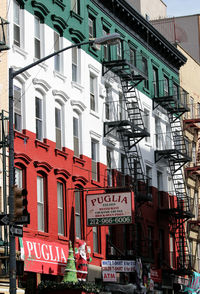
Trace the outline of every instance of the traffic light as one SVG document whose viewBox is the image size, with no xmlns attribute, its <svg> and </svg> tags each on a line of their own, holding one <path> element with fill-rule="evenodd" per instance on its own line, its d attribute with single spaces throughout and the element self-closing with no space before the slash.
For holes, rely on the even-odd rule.
<svg viewBox="0 0 200 294">
<path fill-rule="evenodd" d="M 18 186 L 14 186 L 13 191 L 14 189 L 14 219 L 16 220 L 20 217 L 27 215 L 28 215 L 27 206 L 28 203 L 27 198 L 27 190 L 25 189 L 19 188 Z"/>
</svg>

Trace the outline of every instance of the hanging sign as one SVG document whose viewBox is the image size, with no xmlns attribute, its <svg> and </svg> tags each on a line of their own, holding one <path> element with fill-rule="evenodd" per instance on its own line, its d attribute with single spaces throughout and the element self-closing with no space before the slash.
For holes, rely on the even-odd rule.
<svg viewBox="0 0 200 294">
<path fill-rule="evenodd" d="M 101 225 L 101 226 L 117 224 L 128 224 L 132 223 L 132 209 L 133 211 L 132 203 L 133 205 L 132 196 L 132 192 L 120 192 L 122 193 L 99 194 L 87 195 L 87 226 L 96 226 Z"/>
</svg>

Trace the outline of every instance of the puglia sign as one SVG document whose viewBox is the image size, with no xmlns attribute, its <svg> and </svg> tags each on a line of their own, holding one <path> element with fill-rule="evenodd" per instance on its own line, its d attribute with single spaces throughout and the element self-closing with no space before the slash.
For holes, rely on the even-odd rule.
<svg viewBox="0 0 200 294">
<path fill-rule="evenodd" d="M 100 194 L 91 195 L 87 194 L 87 226 L 107 225 L 120 224 L 125 224 L 132 223 L 132 196 L 131 192 L 124 192 L 120 193 Z"/>
</svg>

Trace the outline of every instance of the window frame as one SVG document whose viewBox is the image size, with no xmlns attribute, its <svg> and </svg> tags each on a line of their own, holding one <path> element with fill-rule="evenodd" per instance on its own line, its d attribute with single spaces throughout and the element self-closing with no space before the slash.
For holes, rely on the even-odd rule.
<svg viewBox="0 0 200 294">
<path fill-rule="evenodd" d="M 90 87 L 90 110 L 96 112 L 98 111 L 97 98 L 97 77 L 90 72 L 90 77 L 89 75 L 90 83 L 89 81 Z"/>
<path fill-rule="evenodd" d="M 38 231 L 44 232 L 47 233 L 48 231 L 48 209 L 47 190 L 47 179 L 46 175 L 38 173 L 37 172 L 37 215 Z M 42 217 L 41 214 L 39 215 L 38 207 L 39 203 L 42 207 Z M 40 192 L 42 192 L 41 202 L 39 198 L 39 189 L 40 187 Z M 40 184 L 41 184 L 39 188 L 38 184 L 38 180 L 40 179 L 41 180 Z M 42 222 L 40 226 L 39 224 L 39 220 L 41 220 L 42 218 Z"/>
<path fill-rule="evenodd" d="M 101 252 L 101 231 L 100 227 L 94 226 L 93 229 L 93 253 L 100 254 Z M 95 238 L 96 236 L 96 240 Z"/>
<path fill-rule="evenodd" d="M 43 97 L 37 93 L 37 95 L 35 95 L 35 114 L 36 130 L 36 140 L 43 141 L 44 137 L 44 122 L 43 107 L 44 109 L 43 101 Z M 40 101 L 38 105 L 37 107 L 37 101 Z M 41 117 L 40 117 L 36 115 L 41 114 Z M 37 130 L 41 129 L 40 130 L 40 131 Z M 38 134 L 40 133 L 41 135 Z M 39 109 L 38 107 L 39 105 Z M 38 112 L 38 114 L 36 113 Z M 37 110 L 38 108 L 38 111 Z"/>
<path fill-rule="evenodd" d="M 91 141 L 91 153 L 92 169 L 92 180 L 97 181 L 99 180 L 98 166 L 99 156 L 99 142 L 92 138 Z"/>
<path fill-rule="evenodd" d="M 88 17 L 88 33 L 89 39 L 92 39 L 96 37 L 96 19 L 93 15 L 89 14 Z"/>
<path fill-rule="evenodd" d="M 76 14 L 79 15 L 80 15 L 80 0 L 71 0 L 71 11 Z"/>
<path fill-rule="evenodd" d="M 145 142 L 148 143 L 152 142 L 151 141 L 151 137 L 150 126 L 151 121 L 150 123 L 150 110 L 149 110 L 146 108 L 144 108 L 144 112 L 143 116 L 144 126 L 149 134 L 150 134 L 150 136 L 146 136 L 145 138 Z"/>
<path fill-rule="evenodd" d="M 74 191 L 74 217 L 75 221 L 74 224 L 75 238 L 80 239 L 84 239 L 84 222 L 85 224 L 84 217 L 84 204 L 83 200 L 84 194 L 83 196 L 83 191 L 80 187 L 76 187 L 76 189 Z M 77 200 L 76 197 L 79 197 L 79 209 L 77 209 L 76 200 Z M 77 236 L 77 222 L 79 226 L 80 231 Z M 76 194 L 77 193 L 79 194 Z M 77 221 L 78 219 L 78 222 Z"/>
<path fill-rule="evenodd" d="M 14 126 L 16 131 L 21 132 L 22 132 L 22 118 L 23 120 L 22 111 L 22 101 L 23 89 L 23 85 L 16 80 L 14 80 L 13 94 L 14 106 L 13 104 L 14 110 Z M 16 107 L 16 98 L 17 100 L 15 93 L 16 88 L 18 88 L 20 91 L 20 107 Z M 19 124 L 19 128 L 18 126 Z"/>
<path fill-rule="evenodd" d="M 41 31 L 41 22 L 39 18 L 40 17 L 34 16 L 34 57 L 38 59 L 40 59 L 42 57 L 41 50 L 41 38 L 42 40 Z M 38 46 L 39 50 L 39 54 L 37 57 L 36 51 L 37 53 L 37 48 L 36 48 Z M 36 25 L 38 26 L 36 29 Z M 40 33 L 39 34 L 39 35 L 36 34 Z M 38 33 L 37 31 L 38 29 Z M 36 45 L 37 42 L 37 46 Z"/>
<path fill-rule="evenodd" d="M 58 103 L 56 103 L 55 108 L 55 133 L 56 149 L 60 149 L 61 151 L 63 144 L 63 140 L 62 123 L 62 106 Z M 58 117 L 57 112 L 58 112 L 60 116 L 59 120 Z M 58 134 L 59 132 L 60 134 L 60 135 Z"/>
<path fill-rule="evenodd" d="M 148 60 L 143 54 L 142 57 L 142 61 L 141 59 L 142 65 L 142 69 L 143 73 L 147 76 L 147 80 L 144 80 L 144 88 L 148 90 L 149 90 L 149 76 L 148 78 L 149 72 Z"/>
<path fill-rule="evenodd" d="M 13 44 L 19 47 L 20 48 L 22 48 L 23 42 L 22 29 L 23 25 L 22 14 L 22 10 L 19 4 L 16 0 L 14 0 L 13 3 Z M 15 32 L 16 31 L 15 28 L 17 29 L 18 38 L 15 38 L 16 35 Z M 16 23 L 16 12 L 17 14 L 18 21 Z"/>
<path fill-rule="evenodd" d="M 58 235 L 65 236 L 66 236 L 66 227 L 65 225 L 66 221 L 65 214 L 64 212 L 66 211 L 65 206 L 66 208 L 65 201 L 65 183 L 59 180 L 57 182 L 57 202 L 58 220 Z M 61 197 L 60 202 L 59 199 L 59 190 L 58 188 L 59 184 L 61 188 L 62 186 Z M 60 231 L 59 228 L 59 224 L 61 224 Z M 60 203 L 61 205 L 58 204 Z M 61 215 L 60 213 L 61 211 Z"/>
<path fill-rule="evenodd" d="M 62 74 L 63 72 L 63 57 L 62 53 L 55 55 L 54 58 L 54 70 L 59 73 Z M 62 49 L 62 39 L 59 33 L 55 31 L 53 32 L 54 36 L 54 52 L 56 52 Z"/>
</svg>

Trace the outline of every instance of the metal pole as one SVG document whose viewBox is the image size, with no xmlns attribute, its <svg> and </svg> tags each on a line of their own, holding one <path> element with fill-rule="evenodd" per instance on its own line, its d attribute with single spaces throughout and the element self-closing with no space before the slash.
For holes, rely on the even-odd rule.
<svg viewBox="0 0 200 294">
<path fill-rule="evenodd" d="M 13 224 L 14 220 L 14 195 L 13 191 L 14 181 L 14 138 L 13 117 L 13 70 L 11 67 L 9 70 L 9 222 L 9 232 L 10 254 L 9 266 L 10 288 L 10 294 L 16 294 L 16 253 L 15 240 L 15 236 L 12 234 L 10 229 Z"/>
</svg>

